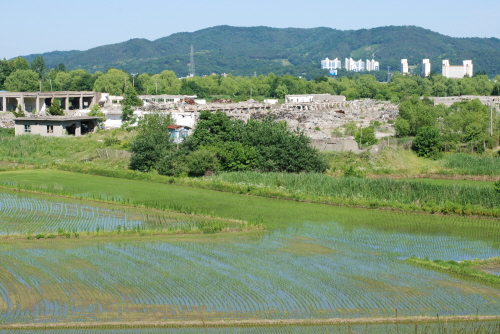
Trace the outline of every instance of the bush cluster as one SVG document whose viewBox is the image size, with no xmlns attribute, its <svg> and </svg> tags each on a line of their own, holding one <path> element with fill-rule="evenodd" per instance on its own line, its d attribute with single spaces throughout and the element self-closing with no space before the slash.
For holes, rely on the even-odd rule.
<svg viewBox="0 0 500 334">
<path fill-rule="evenodd" d="M 267 172 L 324 172 L 327 167 L 327 163 L 317 150 L 310 146 L 310 139 L 299 130 L 293 131 L 289 130 L 285 122 L 277 122 L 269 116 L 261 121 L 253 120 L 246 122 L 232 119 L 222 112 L 212 113 L 208 111 L 201 111 L 196 129 L 191 136 L 185 139 L 183 143 L 175 145 L 168 131 L 167 127 L 172 121 L 169 116 L 162 114 L 149 115 L 142 120 L 138 128 L 138 134 L 131 146 L 132 155 L 130 169 L 146 172 L 154 170 L 163 175 L 175 175 L 201 176 L 220 171 L 234 171 L 257 170 Z"/>
</svg>

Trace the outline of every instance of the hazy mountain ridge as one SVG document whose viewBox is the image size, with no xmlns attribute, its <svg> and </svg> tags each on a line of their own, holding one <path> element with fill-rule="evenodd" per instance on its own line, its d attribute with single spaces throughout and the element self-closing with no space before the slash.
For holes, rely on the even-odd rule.
<svg viewBox="0 0 500 334">
<path fill-rule="evenodd" d="M 392 70 L 399 69 L 400 59 L 407 58 L 410 65 L 420 65 L 423 58 L 430 58 L 433 66 L 433 71 L 440 72 L 442 59 L 449 59 L 452 64 L 461 64 L 462 59 L 472 59 L 476 71 L 486 71 L 489 76 L 500 75 L 500 38 L 456 38 L 447 36 L 425 29 L 413 26 L 390 26 L 366 29 L 344 31 L 323 27 L 306 29 L 296 28 L 244 27 L 217 26 L 190 33 L 185 32 L 177 33 L 152 41 L 145 39 L 135 39 L 115 44 L 101 46 L 84 51 L 57 51 L 41 54 L 50 68 L 62 62 L 68 69 L 83 68 L 90 71 L 105 71 L 109 68 L 117 68 L 136 73 L 146 72 L 157 73 L 163 70 L 173 70 L 180 76 L 187 75 L 188 69 L 190 46 L 194 45 L 195 53 L 196 75 L 216 73 L 232 73 L 236 75 L 266 74 L 270 71 L 279 74 L 305 75 L 309 77 L 324 74 L 320 68 L 320 61 L 326 57 L 343 59 L 350 56 L 363 59 L 374 58 L 379 61 L 382 69 L 390 66 Z M 29 61 L 38 55 L 25 56 Z"/>
</svg>

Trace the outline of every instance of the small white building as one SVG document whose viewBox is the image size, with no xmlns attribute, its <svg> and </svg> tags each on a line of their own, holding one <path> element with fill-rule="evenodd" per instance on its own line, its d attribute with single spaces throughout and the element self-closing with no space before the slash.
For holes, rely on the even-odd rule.
<svg viewBox="0 0 500 334">
<path fill-rule="evenodd" d="M 273 105 L 277 104 L 279 100 L 277 99 L 266 99 L 263 101 L 265 104 L 269 104 Z"/>
<path fill-rule="evenodd" d="M 422 75 L 426 77 L 429 76 L 430 76 L 431 70 L 431 64 L 429 59 L 423 59 L 422 68 Z"/>
<path fill-rule="evenodd" d="M 401 70 L 400 70 L 402 74 L 406 74 L 410 72 L 409 71 L 408 60 L 406 59 L 401 59 Z"/>
<path fill-rule="evenodd" d="M 472 60 L 464 60 L 462 66 L 451 66 L 449 60 L 443 60 L 442 63 L 442 74 L 444 77 L 451 78 L 455 78 L 457 79 L 462 78 L 466 76 L 472 77 L 473 75 L 473 67 Z"/>
<path fill-rule="evenodd" d="M 305 94 L 300 94 L 302 95 L 286 95 L 285 98 L 285 102 L 290 103 L 308 103 L 313 102 L 314 98 L 314 95 L 310 94 L 309 95 Z"/>
<path fill-rule="evenodd" d="M 170 112 L 171 116 L 174 122 L 174 124 L 181 126 L 192 128 L 194 128 L 197 122 L 196 117 L 194 112 Z"/>
<path fill-rule="evenodd" d="M 169 125 L 171 126 L 167 126 L 167 128 L 170 134 L 174 141 L 174 143 L 178 144 L 180 143 L 188 136 L 190 128 L 185 126 L 175 125 Z"/>
<path fill-rule="evenodd" d="M 98 117 L 79 117 L 57 116 L 49 116 L 41 117 L 38 116 L 34 117 L 23 117 L 15 118 L 15 135 L 37 134 L 38 135 L 52 137 L 60 137 L 68 135 L 73 136 L 80 136 L 94 132 L 97 125 Z"/>
<path fill-rule="evenodd" d="M 342 95 L 320 94 L 301 94 L 299 95 L 285 95 L 285 103 L 301 103 L 322 102 L 346 102 L 346 97 Z"/>
</svg>

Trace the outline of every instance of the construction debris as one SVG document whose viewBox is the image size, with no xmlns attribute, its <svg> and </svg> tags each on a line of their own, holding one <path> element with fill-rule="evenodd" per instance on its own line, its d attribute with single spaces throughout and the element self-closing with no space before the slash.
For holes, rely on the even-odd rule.
<svg viewBox="0 0 500 334">
<path fill-rule="evenodd" d="M 210 102 L 214 103 L 233 103 L 233 100 L 229 99 L 215 99 Z"/>
<path fill-rule="evenodd" d="M 194 99 L 190 98 L 183 98 L 185 99 L 181 100 L 181 105 L 184 101 L 185 104 L 192 105 L 197 105 L 197 104 Z"/>
</svg>

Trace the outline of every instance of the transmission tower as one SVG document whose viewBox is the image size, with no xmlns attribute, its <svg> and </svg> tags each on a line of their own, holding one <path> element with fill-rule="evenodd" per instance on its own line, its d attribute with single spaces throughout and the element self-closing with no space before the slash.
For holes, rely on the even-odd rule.
<svg viewBox="0 0 500 334">
<path fill-rule="evenodd" d="M 195 71 L 194 54 L 194 50 L 193 45 L 191 45 L 190 60 L 189 70 L 189 74 L 190 76 L 194 76 L 195 75 Z"/>
</svg>

